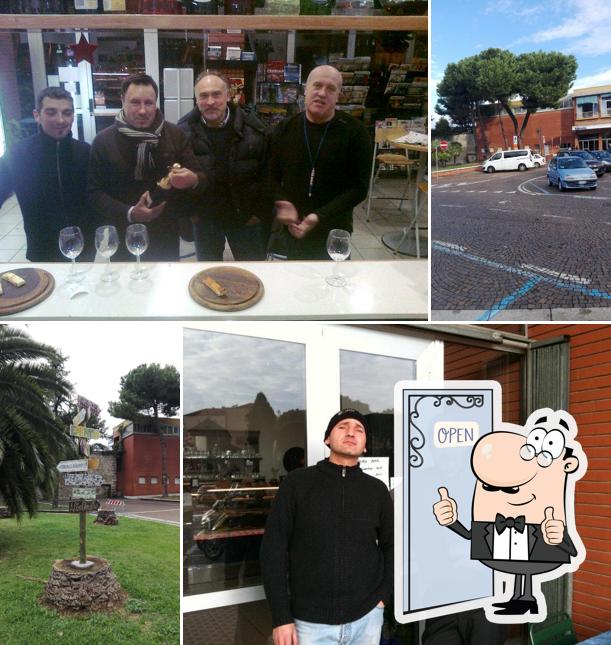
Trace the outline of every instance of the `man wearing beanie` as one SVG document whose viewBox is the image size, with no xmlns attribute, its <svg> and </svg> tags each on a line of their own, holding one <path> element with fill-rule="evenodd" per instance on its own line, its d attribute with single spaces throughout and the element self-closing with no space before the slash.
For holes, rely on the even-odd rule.
<svg viewBox="0 0 611 645">
<path fill-rule="evenodd" d="M 355 409 L 343 409 L 331 418 L 323 439 L 330 450 L 330 456 L 313 466 L 292 471 L 281 484 L 268 519 L 261 547 L 261 562 L 264 587 L 272 612 L 274 645 L 312 645 L 338 643 L 349 645 L 379 645 L 385 603 L 389 600 L 393 586 L 393 504 L 386 485 L 360 470 L 358 459 L 366 451 L 367 425 L 364 416 Z"/>
</svg>

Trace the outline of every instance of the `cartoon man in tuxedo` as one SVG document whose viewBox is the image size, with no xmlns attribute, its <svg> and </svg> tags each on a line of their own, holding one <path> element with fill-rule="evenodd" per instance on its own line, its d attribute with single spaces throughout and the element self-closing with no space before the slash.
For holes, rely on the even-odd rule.
<svg viewBox="0 0 611 645">
<path fill-rule="evenodd" d="M 530 614 L 526 620 L 539 621 L 545 618 L 545 610 L 539 611 L 539 604 L 545 604 L 540 589 L 540 580 L 549 580 L 576 568 L 585 557 L 585 551 L 574 525 L 573 502 L 574 484 L 585 472 L 587 461 L 579 443 L 574 440 L 577 430 L 575 419 L 565 411 L 555 411 L 545 408 L 530 415 L 524 428 L 506 423 L 502 430 L 486 434 L 477 441 L 472 450 L 471 465 L 476 481 L 472 509 L 472 522 L 470 531 L 459 521 L 456 501 L 450 497 L 446 488 L 439 488 L 440 500 L 434 504 L 433 510 L 439 524 L 446 526 L 462 537 L 471 540 L 471 556 L 494 570 L 514 575 L 514 585 L 512 598 L 486 606 L 487 618 L 499 622 L 519 622 L 515 617 Z M 533 576 L 537 576 L 537 588 L 533 589 Z M 571 519 L 567 525 L 567 506 Z"/>
</svg>

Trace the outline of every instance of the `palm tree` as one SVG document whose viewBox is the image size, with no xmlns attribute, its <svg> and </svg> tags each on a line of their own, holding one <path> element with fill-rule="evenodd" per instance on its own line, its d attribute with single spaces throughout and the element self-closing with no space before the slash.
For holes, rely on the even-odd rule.
<svg viewBox="0 0 611 645">
<path fill-rule="evenodd" d="M 52 347 L 35 341 L 24 331 L 5 325 L 0 325 L 0 494 L 10 513 L 20 519 L 25 510 L 31 517 L 36 510 L 38 498 L 43 495 L 52 495 L 57 472 L 55 467 L 60 459 L 72 453 L 74 449 L 62 425 L 52 412 L 52 402 L 59 396 L 67 396 L 72 388 L 61 369 L 65 359 Z"/>
</svg>

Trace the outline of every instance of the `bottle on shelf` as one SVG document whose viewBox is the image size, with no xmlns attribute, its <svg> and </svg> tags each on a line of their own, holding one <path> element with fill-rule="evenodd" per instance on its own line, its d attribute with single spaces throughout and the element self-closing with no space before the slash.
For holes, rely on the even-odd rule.
<svg viewBox="0 0 611 645">
<path fill-rule="evenodd" d="M 300 0 L 300 15 L 330 15 L 335 4 L 335 0 Z"/>
<path fill-rule="evenodd" d="M 224 11 L 225 15 L 239 15 L 254 14 L 254 0 L 224 0 Z"/>
<path fill-rule="evenodd" d="M 214 15 L 218 13 L 218 5 L 217 0 L 182 0 L 188 14 L 209 15 Z"/>
</svg>

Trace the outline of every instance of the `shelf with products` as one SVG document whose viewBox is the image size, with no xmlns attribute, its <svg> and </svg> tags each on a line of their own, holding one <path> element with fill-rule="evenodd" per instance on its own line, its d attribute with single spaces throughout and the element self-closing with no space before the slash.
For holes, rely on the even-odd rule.
<svg viewBox="0 0 611 645">
<path fill-rule="evenodd" d="M 0 14 L 0 29 L 8 30 L 21 29 L 152 29 L 166 30 L 177 29 L 197 30 L 218 29 L 271 30 L 346 30 L 369 31 L 403 31 L 428 32 L 428 16 L 312 16 L 284 15 L 164 15 L 142 14 L 112 14 L 106 15 L 84 14 L 76 15 L 32 14 Z"/>
</svg>

